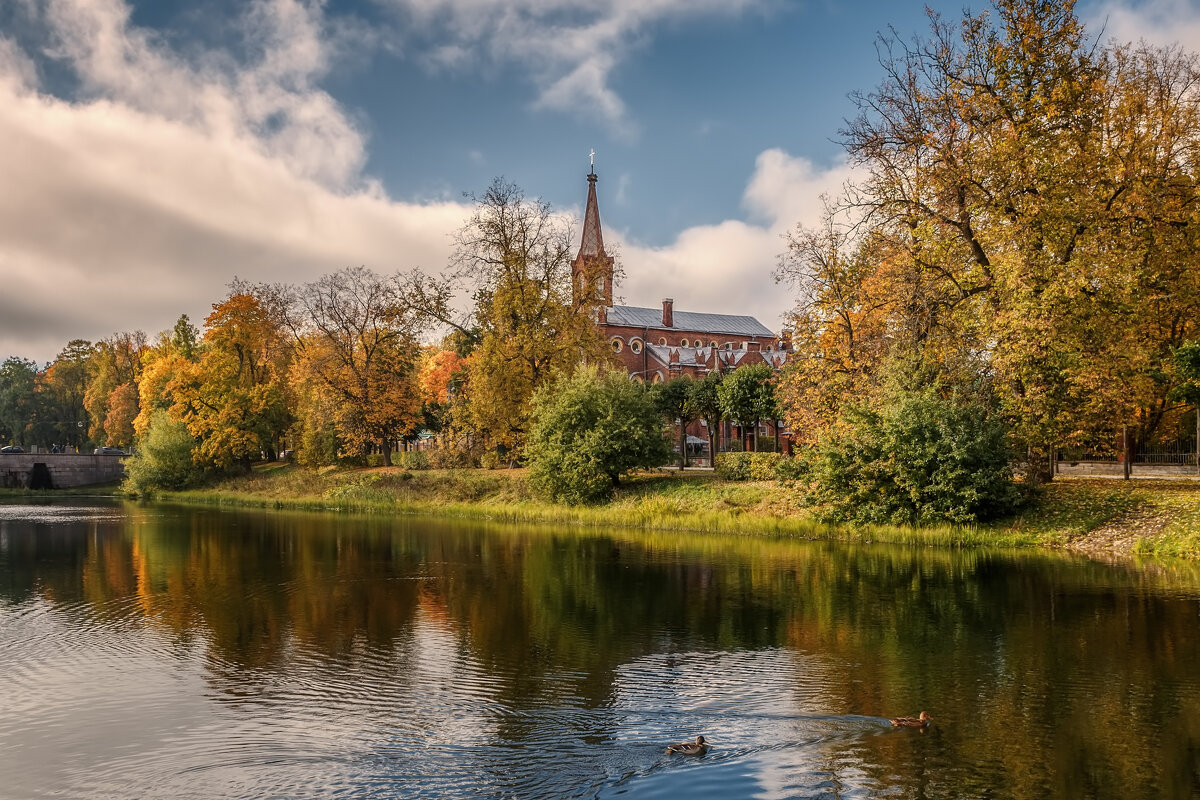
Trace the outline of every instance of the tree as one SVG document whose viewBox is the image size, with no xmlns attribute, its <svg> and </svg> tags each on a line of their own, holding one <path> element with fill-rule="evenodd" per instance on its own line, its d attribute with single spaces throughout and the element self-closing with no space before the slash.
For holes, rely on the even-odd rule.
<svg viewBox="0 0 1200 800">
<path fill-rule="evenodd" d="M 127 385 L 134 387 L 133 401 L 136 405 L 136 387 L 141 374 L 142 358 L 147 349 L 146 335 L 141 331 L 115 334 L 95 344 L 89 361 L 89 381 L 84 403 L 91 420 L 89 435 L 93 442 L 127 447 L 132 441 L 133 430 L 132 423 L 137 414 L 137 408 L 129 408 L 130 392 L 120 388 Z M 120 406 L 111 421 L 119 428 L 110 432 L 105 428 L 113 404 Z"/>
<path fill-rule="evenodd" d="M 982 381 L 994 392 L 1015 436 L 1038 463 L 1056 445 L 1105 439 L 1120 422 L 1136 419 L 1151 432 L 1167 410 L 1169 350 L 1195 334 L 1199 309 L 1200 200 L 1195 179 L 1200 106 L 1194 87 L 1200 71 L 1196 55 L 1145 46 L 1100 45 L 1088 38 L 1069 1 L 995 0 L 990 10 L 952 24 L 931 13 L 930 35 L 905 43 L 893 35 L 880 39 L 884 81 L 871 93 L 854 95 L 860 111 L 842 133 L 851 161 L 866 177 L 848 190 L 838 209 L 854 212 L 854 237 L 793 237 L 786 276 L 809 288 L 795 320 L 802 353 L 784 388 L 790 419 L 798 430 L 820 430 L 846 399 L 883 390 L 876 371 L 901 362 L 929 380 L 971 392 Z"/>
<path fill-rule="evenodd" d="M 593 324 L 591 306 L 573 297 L 571 277 L 571 227 L 542 200 L 528 200 L 520 188 L 498 177 L 481 196 L 471 196 L 475 212 L 455 237 L 455 250 L 447 275 L 435 280 L 414 273 L 404 284 L 404 297 L 422 312 L 453 325 L 470 343 L 466 369 L 467 402 L 463 405 L 464 422 L 496 449 L 519 451 L 529 426 L 530 403 L 533 393 L 559 372 L 569 373 L 580 361 L 605 359 L 608 353 Z M 473 292 L 473 305 L 469 320 L 457 322 L 448 310 L 451 296 L 464 290 Z"/>
<path fill-rule="evenodd" d="M 876 372 L 887 357 L 894 341 L 888 322 L 895 301 L 885 266 L 887 257 L 877 236 L 863 242 L 853 236 L 852 227 L 840 220 L 835 209 L 827 208 L 821 229 L 798 227 L 787 235 L 788 248 L 780 258 L 775 280 L 792 285 L 800 296 L 787 322 L 792 333 L 792 354 L 780 380 L 779 399 L 799 441 L 813 443 L 819 434 L 838 418 L 843 403 L 873 390 Z"/>
<path fill-rule="evenodd" d="M 686 465 L 686 430 L 688 425 L 699 417 L 700 412 L 694 404 L 695 394 L 693 388 L 694 380 L 688 376 L 682 375 L 665 382 L 652 386 L 650 391 L 657 407 L 669 425 L 679 425 L 679 463 L 682 470 Z"/>
<path fill-rule="evenodd" d="M 302 287 L 295 296 L 290 318 L 299 354 L 293 380 L 324 396 L 320 403 L 307 403 L 309 410 L 319 408 L 330 413 L 342 447 L 357 455 L 365 455 L 373 445 L 381 448 L 385 464 L 391 466 L 391 443 L 414 434 L 421 408 L 417 369 L 419 346 L 420 319 L 403 297 L 396 279 L 385 279 L 364 267 L 343 269 Z M 307 426 L 314 430 L 321 427 L 313 422 Z"/>
<path fill-rule="evenodd" d="M 531 484 L 555 501 L 574 503 L 596 502 L 610 497 L 623 475 L 634 469 L 657 466 L 669 459 L 670 451 L 662 418 L 647 390 L 621 371 L 602 371 L 594 365 L 580 365 L 571 376 L 543 385 L 533 397 L 533 422 L 525 452 Z"/>
<path fill-rule="evenodd" d="M 287 382 L 291 351 L 282 318 L 273 316 L 257 296 L 234 287 L 225 301 L 213 305 L 213 311 L 205 320 L 204 344 L 197 361 L 187 361 L 183 353 L 197 350 L 194 344 L 189 348 L 177 328 L 175 340 L 183 340 L 179 355 L 184 361 L 167 387 L 174 400 L 170 408 L 173 419 L 183 421 L 197 441 L 196 456 L 204 463 L 223 470 L 238 465 L 245 470 L 252 461 L 264 457 L 274 459 L 279 439 L 292 423 Z"/>
<path fill-rule="evenodd" d="M 85 340 L 73 340 L 66 345 L 43 375 L 42 390 L 48 393 L 51 400 L 54 433 L 51 438 L 63 444 L 78 447 L 83 445 L 86 434 L 87 411 L 84 403 L 88 379 L 88 363 L 92 349 L 91 343 Z"/>
<path fill-rule="evenodd" d="M 726 375 L 717 390 L 722 409 L 725 415 L 741 428 L 744 449 L 748 451 L 756 449 L 754 431 L 761 419 L 776 419 L 778 415 L 774 389 L 774 370 L 764 362 L 741 367 Z"/>
<path fill-rule="evenodd" d="M 6 443 L 29 444 L 30 424 L 34 417 L 37 404 L 36 391 L 38 372 L 36 362 L 16 357 L 9 357 L 0 366 L 0 435 Z"/>
<path fill-rule="evenodd" d="M 718 437 L 721 425 L 725 418 L 720 400 L 719 387 L 723 379 L 723 374 L 719 371 L 714 371 L 707 374 L 703 379 L 694 381 L 690 386 L 690 402 L 696 413 L 698 418 L 705 421 L 709 434 L 710 456 L 715 458 L 720 444 Z"/>
</svg>

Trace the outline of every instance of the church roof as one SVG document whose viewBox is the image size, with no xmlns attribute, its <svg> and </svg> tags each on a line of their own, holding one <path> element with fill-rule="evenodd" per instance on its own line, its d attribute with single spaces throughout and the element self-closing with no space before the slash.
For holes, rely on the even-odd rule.
<svg viewBox="0 0 1200 800">
<path fill-rule="evenodd" d="M 616 305 L 607 309 L 607 323 L 613 325 L 668 330 L 774 338 L 774 333 L 753 317 L 749 316 L 705 313 L 673 310 L 673 327 L 668 328 L 662 324 L 663 309 Z"/>
</svg>

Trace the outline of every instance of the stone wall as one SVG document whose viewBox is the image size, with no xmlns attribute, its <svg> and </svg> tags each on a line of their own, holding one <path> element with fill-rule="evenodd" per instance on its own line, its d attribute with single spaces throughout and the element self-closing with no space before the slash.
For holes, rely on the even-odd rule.
<svg viewBox="0 0 1200 800">
<path fill-rule="evenodd" d="M 101 456 L 91 455 L 41 453 L 27 454 L 0 454 L 0 485 L 4 488 L 53 488 L 58 489 L 120 482 L 124 477 L 123 457 L 110 455 Z"/>
</svg>

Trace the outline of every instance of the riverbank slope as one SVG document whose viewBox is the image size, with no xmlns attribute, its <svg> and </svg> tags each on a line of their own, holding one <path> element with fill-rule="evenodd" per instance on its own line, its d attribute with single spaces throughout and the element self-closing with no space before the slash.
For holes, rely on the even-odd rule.
<svg viewBox="0 0 1200 800">
<path fill-rule="evenodd" d="M 823 526 L 799 503 L 797 489 L 775 482 L 726 482 L 707 472 L 656 472 L 637 475 L 625 482 L 611 502 L 599 506 L 571 507 L 547 503 L 534 497 L 521 470 L 409 470 L 386 468 L 308 470 L 294 465 L 273 464 L 260 467 L 247 476 L 227 480 L 207 490 L 166 494 L 164 499 L 225 505 L 395 513 L 417 513 L 516 522 L 535 522 L 595 527 L 616 526 L 668 531 L 697 531 L 743 535 L 784 535 L 848 541 L 883 541 L 951 546 L 1047 547 L 1072 549 L 1096 556 L 1156 555 L 1200 559 L 1200 482 L 1191 480 L 1120 481 L 1082 478 L 1059 479 L 1039 489 L 1029 506 L 1019 515 L 1003 521 L 971 526 L 903 527 Z"/>
</svg>

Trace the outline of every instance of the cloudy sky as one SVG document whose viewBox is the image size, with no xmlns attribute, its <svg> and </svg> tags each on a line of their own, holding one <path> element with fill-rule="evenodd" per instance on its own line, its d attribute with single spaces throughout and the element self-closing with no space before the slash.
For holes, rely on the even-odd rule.
<svg viewBox="0 0 1200 800">
<path fill-rule="evenodd" d="M 846 94 L 880 82 L 874 39 L 890 26 L 906 36 L 927 29 L 923 0 L 186 0 L 0 0 L 0 355 L 51 361 L 67 341 L 140 329 L 152 336 L 186 312 L 198 325 L 234 278 L 301 283 L 346 266 L 362 264 L 380 272 L 445 266 L 451 234 L 465 218 L 464 193 L 481 191 L 501 175 L 568 215 L 581 216 L 589 152 L 594 149 L 606 243 L 616 241 L 627 276 L 618 293 L 631 305 L 656 305 L 668 295 L 684 310 L 753 314 L 775 330 L 792 301 L 770 278 L 786 229 L 815 217 L 821 192 L 834 192 L 850 176 L 836 142 L 840 125 L 854 112 Z M 1200 0 L 1081 0 L 1077 10 L 1092 30 L 1123 40 L 1179 41 L 1200 50 Z M 952 19 L 972 3 L 928 1 Z"/>
</svg>

